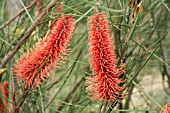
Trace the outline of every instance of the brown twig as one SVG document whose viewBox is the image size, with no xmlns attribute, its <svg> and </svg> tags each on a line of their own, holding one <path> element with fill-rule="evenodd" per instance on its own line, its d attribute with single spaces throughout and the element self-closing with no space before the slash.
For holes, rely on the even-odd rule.
<svg viewBox="0 0 170 113">
<path fill-rule="evenodd" d="M 4 68 L 8 62 L 16 53 L 26 41 L 34 30 L 42 18 L 44 18 L 47 13 L 53 8 L 58 0 L 52 0 L 48 5 L 46 9 L 40 14 L 30 27 L 29 27 L 27 32 L 20 41 L 14 48 L 14 49 L 9 52 L 4 58 L 2 61 L 1 66 L 0 64 L 0 69 Z M 1 77 L 0 75 L 0 79 L 1 81 Z"/>
<path fill-rule="evenodd" d="M 164 64 L 163 66 L 162 79 L 163 86 L 164 90 L 168 95 L 169 93 L 165 87 L 164 81 L 166 80 L 164 79 L 166 75 L 168 79 L 168 84 L 170 89 L 170 71 L 166 65 Z M 160 49 L 163 61 L 166 62 L 167 62 L 167 60 L 168 56 L 164 47 L 163 48 L 164 43 L 163 40 L 160 40 Z M 154 20 L 155 18 L 155 20 L 161 16 L 164 8 L 163 5 L 159 10 L 157 14 L 157 16 L 156 14 Z M 161 36 L 160 37 L 161 33 L 158 32 L 157 34 L 159 39 Z M 169 2 L 167 0 L 164 1 Z M 166 18 L 165 16 L 164 19 Z"/>
<path fill-rule="evenodd" d="M 16 102 L 15 99 L 15 95 L 16 91 L 15 93 L 14 79 L 12 75 L 12 73 L 10 70 L 10 80 L 9 84 L 10 83 L 9 87 L 10 87 L 9 89 L 10 93 L 9 98 L 13 103 L 14 104 L 9 103 L 9 112 L 12 113 L 14 112 Z M 10 65 L 10 69 L 12 66 L 13 65 Z"/>
<path fill-rule="evenodd" d="M 169 93 L 166 89 L 164 84 L 165 78 L 166 75 L 168 79 L 168 84 L 170 88 L 170 71 L 166 65 L 163 65 L 163 70 L 162 74 L 163 86 L 164 90 L 168 95 Z M 161 39 L 160 43 L 160 47 L 163 61 L 166 62 L 167 62 L 167 58 L 168 58 L 165 48 L 163 47 L 164 43 Z M 158 35 L 159 39 L 161 37 L 159 32 Z"/>
<path fill-rule="evenodd" d="M 133 91 L 133 89 L 136 87 L 134 86 L 136 85 L 132 84 L 129 89 L 127 97 L 125 104 L 124 110 L 125 109 L 129 109 L 129 106 L 131 99 Z"/>
<path fill-rule="evenodd" d="M 2 25 L 0 26 L 0 30 L 4 28 L 17 18 L 18 16 L 25 12 L 25 9 L 24 8 L 22 9 L 12 18 Z M 38 0 L 34 0 L 32 3 L 27 6 L 26 7 L 27 10 L 31 8 L 36 2 Z"/>
<path fill-rule="evenodd" d="M 153 22 L 156 23 L 159 18 L 160 18 L 163 11 L 163 6 L 162 6 L 153 17 Z M 149 45 L 149 44 L 152 38 L 152 36 L 154 32 L 154 31 L 153 29 L 150 33 L 146 42 L 146 46 L 148 49 Z"/>
<path fill-rule="evenodd" d="M 103 108 L 102 113 L 105 113 L 106 112 L 106 108 L 108 104 L 108 102 L 105 102 Z"/>
<path fill-rule="evenodd" d="M 122 46 L 120 46 L 121 44 L 121 31 L 118 29 L 121 29 L 121 25 L 119 25 L 118 28 L 115 28 L 115 34 L 114 32 L 115 36 L 115 45 L 117 49 L 115 51 L 118 59 L 119 57 L 120 59 L 120 53 L 118 53 L 122 50 Z M 121 24 L 123 20 L 123 19 L 121 16 L 120 21 Z M 119 47 L 120 47 L 120 48 L 119 49 Z"/>
</svg>

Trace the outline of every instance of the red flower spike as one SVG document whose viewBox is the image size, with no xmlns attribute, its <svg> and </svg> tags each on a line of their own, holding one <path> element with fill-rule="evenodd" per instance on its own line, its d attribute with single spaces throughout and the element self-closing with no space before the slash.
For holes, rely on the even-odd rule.
<svg viewBox="0 0 170 113">
<path fill-rule="evenodd" d="M 15 74 L 15 76 L 19 81 L 19 83 L 24 80 L 25 88 L 30 88 L 31 85 L 34 84 L 33 85 L 38 87 L 40 84 L 42 80 L 44 80 L 49 77 L 49 73 L 53 66 L 54 67 L 58 67 L 57 64 L 59 61 L 63 59 L 62 55 L 66 55 L 65 54 L 67 51 L 66 47 L 69 45 L 69 41 L 72 37 L 72 33 L 74 29 L 73 22 L 74 22 L 72 16 L 66 16 L 62 15 L 64 16 L 58 18 L 50 29 L 50 31 L 47 37 L 41 40 L 36 44 L 34 48 L 29 51 L 29 52 L 25 54 L 17 61 L 17 65 L 14 65 L 14 69 L 13 70 Z"/>
<path fill-rule="evenodd" d="M 5 80 L 3 84 L 4 86 L 4 90 L 3 94 L 4 98 L 4 103 L 7 104 L 8 92 L 8 82 L 6 81 Z"/>
<path fill-rule="evenodd" d="M 160 113 L 170 113 L 170 105 L 167 105 L 163 107 L 162 108 Z"/>
<path fill-rule="evenodd" d="M 37 0 L 37 15 L 39 15 L 42 10 L 42 0 Z M 61 2 L 57 7 L 55 11 L 56 12 L 57 12 L 61 11 L 63 6 L 63 2 Z"/>
<path fill-rule="evenodd" d="M 56 12 L 58 12 L 62 10 L 63 6 L 63 2 L 61 2 L 57 7 L 55 11 Z"/>
<path fill-rule="evenodd" d="M 8 82 L 6 81 L 5 80 L 3 84 L 4 85 L 0 84 L 0 94 L 1 96 L 0 97 L 4 97 L 2 98 L 0 98 L 0 113 L 5 113 L 5 109 L 7 109 L 7 105 L 8 93 Z"/>
<path fill-rule="evenodd" d="M 0 113 L 5 113 L 5 106 L 1 98 L 0 99 Z"/>
<path fill-rule="evenodd" d="M 42 1 L 40 0 L 38 0 L 37 3 L 37 10 L 38 16 L 42 10 L 42 4 L 41 6 Z"/>
<path fill-rule="evenodd" d="M 110 101 L 112 100 L 117 101 L 121 101 L 123 97 L 123 95 L 119 94 L 123 91 L 124 87 L 118 85 L 123 82 L 122 81 L 122 80 L 118 78 L 123 73 L 116 65 L 117 62 L 113 46 L 112 40 L 109 34 L 110 34 L 108 22 L 106 16 L 107 15 L 95 13 L 93 16 L 88 19 L 88 23 L 89 29 L 88 27 L 89 32 L 89 36 L 88 37 L 89 41 L 88 45 L 90 46 L 89 50 L 91 58 L 89 61 L 90 63 L 90 68 L 92 72 L 92 76 L 86 78 L 86 81 L 88 93 L 91 98 L 92 99 L 98 101 L 102 100 L 106 101 Z"/>
<path fill-rule="evenodd" d="M 3 90 L 3 86 L 4 85 L 0 84 L 0 113 L 4 113 L 5 112 L 4 108 L 5 110 L 5 104 L 4 106 L 3 98 L 2 99 L 1 97 L 3 97 L 3 93 L 4 91 Z"/>
</svg>

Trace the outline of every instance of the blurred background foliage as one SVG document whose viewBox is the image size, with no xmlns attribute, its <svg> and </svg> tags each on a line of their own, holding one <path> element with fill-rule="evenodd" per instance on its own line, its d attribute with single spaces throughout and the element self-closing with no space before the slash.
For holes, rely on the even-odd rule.
<svg viewBox="0 0 170 113">
<path fill-rule="evenodd" d="M 55 10 L 58 5 L 63 1 L 63 9 L 56 13 L 60 15 L 62 11 L 66 15 L 74 15 L 75 23 L 76 26 L 73 37 L 68 48 L 70 49 L 66 60 L 60 63 L 60 68 L 54 69 L 56 73 L 51 73 L 51 77 L 41 84 L 41 87 L 33 90 L 31 94 L 25 99 L 20 112 L 25 113 L 100 113 L 104 111 L 106 113 L 156 113 L 160 111 L 161 107 L 169 103 L 170 103 L 170 89 L 169 91 L 170 83 L 170 55 L 169 46 L 170 42 L 169 38 L 170 36 L 169 32 L 170 28 L 170 0 L 135 0 L 138 2 L 136 7 L 134 0 L 59 0 L 55 6 L 39 23 L 28 39 L 14 56 L 9 61 L 6 66 L 6 70 L 2 76 L 1 83 L 6 80 L 10 83 L 9 88 L 9 96 L 8 101 L 11 102 L 11 95 L 15 95 L 16 102 L 10 104 L 18 105 L 19 100 L 24 92 L 21 86 L 18 86 L 11 70 L 17 59 L 24 53 L 29 51 L 39 39 L 44 38 L 50 27 L 50 20 L 57 18 Z M 88 53 L 88 43 L 87 18 L 94 14 L 94 7 L 100 12 L 103 12 L 107 14 L 109 19 L 111 35 L 114 42 L 115 50 L 119 62 L 118 66 L 123 63 L 125 64 L 124 68 L 125 72 L 123 77 L 127 79 L 125 86 L 127 87 L 126 92 L 126 96 L 122 103 L 118 103 L 115 105 L 111 102 L 105 107 L 102 102 L 94 102 L 89 99 L 86 91 L 85 78 L 91 74 L 88 61 L 89 58 Z M 22 9 L 33 2 L 33 0 L 0 0 L 0 62 L 1 64 L 4 58 L 18 43 L 27 32 L 28 29 L 38 16 L 36 1 L 29 9 L 24 9 L 23 13 L 19 14 L 16 19 L 15 19 L 4 27 L 1 26 L 16 15 Z M 41 4 L 41 12 L 46 8 L 50 1 L 51 0 L 40 0 Z M 11 112 L 13 108 L 9 108 L 6 112 Z M 139 11 L 135 12 L 135 8 L 139 8 Z M 131 1 L 132 5 L 128 5 Z M 111 108 L 113 104 L 114 109 Z"/>
</svg>

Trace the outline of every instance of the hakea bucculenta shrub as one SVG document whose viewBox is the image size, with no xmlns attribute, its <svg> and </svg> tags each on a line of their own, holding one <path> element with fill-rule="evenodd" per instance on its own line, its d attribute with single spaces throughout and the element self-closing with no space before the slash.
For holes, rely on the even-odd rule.
<svg viewBox="0 0 170 113">
<path fill-rule="evenodd" d="M 89 51 L 91 59 L 89 60 L 90 66 L 90 68 L 92 72 L 92 76 L 87 77 L 86 80 L 87 90 L 90 98 L 95 101 L 102 101 L 100 100 L 109 101 L 115 101 L 119 102 L 124 98 L 123 94 L 121 94 L 124 88 L 124 87 L 119 85 L 123 82 L 119 77 L 123 74 L 123 71 L 116 66 L 117 62 L 112 41 L 110 34 L 109 26 L 108 22 L 107 17 L 106 15 L 101 13 L 102 14 L 95 13 L 94 15 L 89 18 L 88 19 L 88 31 L 89 31 L 88 35 L 89 43 L 88 42 L 89 47 Z"/>
<path fill-rule="evenodd" d="M 54 22 L 54 19 L 52 23 L 54 23 L 50 28 L 50 30 L 47 36 L 43 39 L 39 40 L 39 41 L 35 46 L 34 48 L 33 48 L 27 53 L 21 56 L 21 57 L 14 66 L 13 71 L 15 75 L 16 78 L 18 79 L 19 83 L 23 81 L 24 83 L 25 88 L 30 88 L 31 86 L 35 87 L 34 86 L 38 87 L 41 83 L 41 82 L 49 77 L 49 73 L 52 71 L 52 67 L 58 67 L 58 63 L 65 58 L 62 56 L 65 55 L 67 52 L 67 47 L 69 44 L 69 42 L 72 37 L 72 33 L 74 29 L 74 25 L 73 24 L 74 20 L 73 20 L 72 16 L 67 16 L 63 15 L 60 17 Z"/>
<path fill-rule="evenodd" d="M 5 113 L 5 109 L 7 109 L 7 105 L 8 93 L 8 82 L 6 81 L 4 81 L 3 84 L 0 84 L 0 113 Z"/>
</svg>

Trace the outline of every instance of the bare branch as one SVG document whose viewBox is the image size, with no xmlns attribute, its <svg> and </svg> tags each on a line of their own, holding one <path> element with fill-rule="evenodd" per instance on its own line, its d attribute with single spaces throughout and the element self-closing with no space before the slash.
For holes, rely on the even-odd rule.
<svg viewBox="0 0 170 113">
<path fill-rule="evenodd" d="M 13 21 L 20 15 L 24 12 L 25 12 L 25 9 L 24 8 L 18 12 L 13 18 L 7 21 L 7 22 L 0 26 L 0 30 L 7 26 L 8 25 Z M 32 3 L 27 6 L 26 5 L 26 9 L 30 9 L 36 2 L 38 0 L 34 0 Z"/>
</svg>

